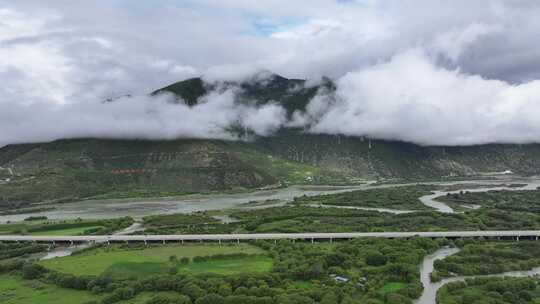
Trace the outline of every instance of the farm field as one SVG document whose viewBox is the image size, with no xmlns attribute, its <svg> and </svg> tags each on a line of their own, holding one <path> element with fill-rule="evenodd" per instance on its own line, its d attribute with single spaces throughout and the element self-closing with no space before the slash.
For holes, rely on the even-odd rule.
<svg viewBox="0 0 540 304">
<path fill-rule="evenodd" d="M 165 273 L 171 268 L 170 257 L 174 255 L 177 259 L 216 255 L 245 254 L 254 256 L 220 259 L 216 259 L 205 261 L 191 262 L 186 265 L 177 265 L 178 272 L 191 274 L 212 273 L 226 275 L 236 274 L 246 272 L 260 272 L 269 271 L 272 267 L 272 259 L 261 255 L 266 252 L 256 247 L 245 244 L 231 246 L 205 245 L 163 246 L 140 249 L 126 249 L 116 246 L 96 249 L 72 256 L 43 261 L 40 263 L 46 267 L 64 273 L 79 275 L 98 275 L 106 273 L 118 276 L 141 276 Z"/>
</svg>

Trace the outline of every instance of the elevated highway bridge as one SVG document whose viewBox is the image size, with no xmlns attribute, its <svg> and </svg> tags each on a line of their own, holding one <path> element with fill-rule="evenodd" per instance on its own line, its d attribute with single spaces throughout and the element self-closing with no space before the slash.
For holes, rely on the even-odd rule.
<svg viewBox="0 0 540 304">
<path fill-rule="evenodd" d="M 124 243 L 129 242 L 162 243 L 178 242 L 176 243 L 193 242 L 239 242 L 244 241 L 267 240 L 318 241 L 347 240 L 361 238 L 388 238 L 390 239 L 423 237 L 426 238 L 446 238 L 450 239 L 471 238 L 508 239 L 519 241 L 524 239 L 533 240 L 537 240 L 540 236 L 540 230 L 517 230 L 515 231 L 456 231 L 434 232 L 367 232 L 335 233 L 275 233 L 253 234 L 199 234 L 177 235 L 115 235 L 61 236 L 41 236 L 19 235 L 0 235 L 0 242 L 27 242 L 50 243 Z"/>
</svg>

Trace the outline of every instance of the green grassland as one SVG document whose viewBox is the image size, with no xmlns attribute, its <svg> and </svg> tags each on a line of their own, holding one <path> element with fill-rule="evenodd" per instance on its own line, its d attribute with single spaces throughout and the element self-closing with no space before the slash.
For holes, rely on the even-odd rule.
<svg viewBox="0 0 540 304">
<path fill-rule="evenodd" d="M 68 257 L 52 259 L 40 262 L 45 267 L 64 273 L 79 275 L 100 275 L 108 272 L 117 275 L 136 276 L 165 273 L 170 267 L 169 258 L 174 255 L 179 259 L 184 257 L 191 258 L 199 256 L 209 256 L 219 254 L 227 254 L 242 253 L 252 255 L 263 255 L 265 251 L 251 245 L 241 244 L 224 246 L 212 245 L 193 245 L 159 246 L 140 249 L 128 249 L 117 246 L 106 247 L 88 251 Z M 187 265 L 178 265 L 178 272 L 198 274 L 202 273 L 231 274 L 246 272 L 260 272 L 269 271 L 272 266 L 272 259 L 262 256 L 252 256 L 233 259 L 213 260 L 201 262 L 192 262 Z"/>
<path fill-rule="evenodd" d="M 401 282 L 390 282 L 386 284 L 383 287 L 378 290 L 378 293 L 382 295 L 383 297 L 387 294 L 396 292 L 406 287 L 406 284 Z"/>
<path fill-rule="evenodd" d="M 0 303 L 5 304 L 74 304 L 83 303 L 91 301 L 98 301 L 101 299 L 101 295 L 96 295 L 89 292 L 57 287 L 57 286 L 36 281 L 32 281 L 24 280 L 16 276 L 5 275 L 0 275 Z"/>
<path fill-rule="evenodd" d="M 265 256 L 253 256 L 251 257 L 246 257 L 231 259 L 218 260 L 202 262 L 195 262 L 191 263 L 186 266 L 180 266 L 180 273 L 194 275 L 210 273 L 222 275 L 232 275 L 249 272 L 250 273 L 261 273 L 270 271 L 273 265 L 272 259 Z"/>
<path fill-rule="evenodd" d="M 72 304 L 99 303 L 105 295 L 98 295 L 91 292 L 59 287 L 55 285 L 46 283 L 36 280 L 24 280 L 17 276 L 5 274 L 0 276 L 0 303 L 5 304 Z M 144 292 L 129 300 L 120 301 L 121 304 L 144 304 L 158 293 Z M 174 296 L 178 293 L 170 292 L 158 292 L 163 296 Z"/>
</svg>

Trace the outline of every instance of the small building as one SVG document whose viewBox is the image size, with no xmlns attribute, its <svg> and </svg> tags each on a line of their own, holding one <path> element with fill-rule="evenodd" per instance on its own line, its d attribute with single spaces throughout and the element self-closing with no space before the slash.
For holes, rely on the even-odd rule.
<svg viewBox="0 0 540 304">
<path fill-rule="evenodd" d="M 347 277 L 334 274 L 331 274 L 330 277 L 331 277 L 337 282 L 341 282 L 345 283 L 350 281 L 350 278 Z"/>
</svg>

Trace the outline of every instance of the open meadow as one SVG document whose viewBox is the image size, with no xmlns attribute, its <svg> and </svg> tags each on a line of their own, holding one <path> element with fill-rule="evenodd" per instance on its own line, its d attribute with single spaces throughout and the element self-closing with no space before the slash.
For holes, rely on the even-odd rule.
<svg viewBox="0 0 540 304">
<path fill-rule="evenodd" d="M 166 273 L 172 268 L 177 269 L 178 273 L 195 274 L 211 273 L 223 275 L 229 275 L 250 272 L 264 272 L 272 269 L 272 259 L 264 255 L 265 251 L 256 247 L 245 244 L 233 245 L 175 245 L 150 247 L 124 248 L 118 246 L 104 247 L 87 251 L 67 257 L 41 261 L 42 266 L 64 273 L 78 275 L 95 275 L 108 274 L 120 277 L 139 277 L 147 275 L 156 275 Z M 193 261 L 197 257 L 205 257 L 221 255 L 225 257 L 199 261 Z M 188 263 L 176 263 L 184 258 L 190 259 Z M 232 255 L 244 255 L 236 257 Z"/>
</svg>

